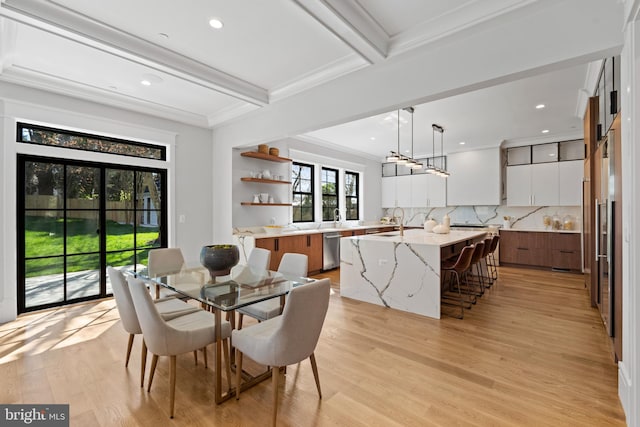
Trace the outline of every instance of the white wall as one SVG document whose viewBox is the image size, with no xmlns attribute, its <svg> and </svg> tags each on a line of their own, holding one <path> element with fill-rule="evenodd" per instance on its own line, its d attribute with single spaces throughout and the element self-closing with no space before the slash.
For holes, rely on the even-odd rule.
<svg viewBox="0 0 640 427">
<path fill-rule="evenodd" d="M 212 147 L 210 130 L 194 127 L 38 90 L 0 82 L 0 110 L 2 117 L 0 124 L 1 149 L 0 196 L 1 203 L 0 218 L 3 234 L 0 244 L 1 279 L 0 288 L 0 323 L 15 318 L 17 281 L 16 276 L 16 153 L 21 152 L 30 154 L 76 158 L 101 162 L 125 163 L 167 168 L 169 177 L 168 202 L 169 245 L 182 247 L 188 262 L 197 262 L 200 248 L 214 239 L 211 219 L 214 205 L 210 189 L 212 180 Z M 16 121 L 39 123 L 106 135 L 162 144 L 168 146 L 168 162 L 163 162 L 143 159 L 125 158 L 102 153 L 93 153 L 16 143 Z M 183 215 L 184 223 L 177 221 Z"/>
<path fill-rule="evenodd" d="M 640 272 L 638 267 L 640 234 L 640 150 L 637 146 L 640 135 L 638 101 L 640 97 L 640 31 L 638 11 L 640 7 L 640 1 L 627 0 L 624 7 L 628 15 L 628 23 L 625 33 L 625 43 L 621 56 L 622 69 L 621 78 L 622 149 L 623 217 L 623 280 L 622 359 L 619 363 L 619 373 L 618 378 L 619 396 L 626 415 L 626 421 L 629 426 L 640 426 L 640 340 L 638 336 L 640 328 L 640 316 L 637 311 L 640 306 Z"/>
</svg>

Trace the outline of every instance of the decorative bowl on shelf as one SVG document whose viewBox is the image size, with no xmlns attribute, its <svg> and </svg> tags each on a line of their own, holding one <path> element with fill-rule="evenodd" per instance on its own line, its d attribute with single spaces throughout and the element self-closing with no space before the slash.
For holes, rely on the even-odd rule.
<svg viewBox="0 0 640 427">
<path fill-rule="evenodd" d="M 230 269 L 239 263 L 239 250 L 236 245 L 228 244 L 216 244 L 212 245 L 207 245 L 202 247 L 200 255 L 200 263 L 210 271 L 211 279 L 215 281 L 215 276 L 221 276 L 230 274 Z"/>
</svg>

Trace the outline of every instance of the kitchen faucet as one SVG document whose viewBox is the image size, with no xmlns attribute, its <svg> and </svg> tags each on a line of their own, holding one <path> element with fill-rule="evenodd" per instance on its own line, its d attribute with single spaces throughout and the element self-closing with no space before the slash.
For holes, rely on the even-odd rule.
<svg viewBox="0 0 640 427">
<path fill-rule="evenodd" d="M 403 208 L 399 207 L 395 207 L 392 212 L 392 217 L 396 218 L 395 217 L 395 213 L 397 209 L 400 209 L 401 214 L 400 221 L 400 236 L 403 236 L 404 234 L 404 225 L 403 227 L 404 217 L 405 213 Z"/>
<path fill-rule="evenodd" d="M 340 217 L 340 210 L 337 208 L 335 208 L 334 211 L 334 228 L 338 227 L 337 226 L 338 221 L 339 222 L 341 218 Z"/>
</svg>

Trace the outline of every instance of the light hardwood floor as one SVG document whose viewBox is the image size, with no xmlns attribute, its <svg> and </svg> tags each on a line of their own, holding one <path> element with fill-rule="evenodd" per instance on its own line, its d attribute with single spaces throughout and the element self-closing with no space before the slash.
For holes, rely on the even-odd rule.
<svg viewBox="0 0 640 427">
<path fill-rule="evenodd" d="M 511 268 L 500 268 L 500 280 L 461 320 L 446 317 L 438 321 L 339 297 L 338 274 L 328 274 L 336 284 L 316 354 L 324 399 L 318 399 L 309 361 L 289 368 L 281 386 L 279 424 L 294 426 L 333 425 L 356 426 L 506 425 L 519 426 L 591 426 L 624 425 L 624 417 L 617 395 L 617 372 L 598 313 L 591 306 L 580 275 Z M 270 421 L 271 389 L 270 380 L 243 393 L 240 401 L 230 400 L 217 407 L 213 402 L 213 372 L 201 363 L 196 367 L 190 354 L 178 357 L 175 420 L 168 417 L 169 358 L 161 358 L 150 394 L 139 387 L 140 337 L 136 339 L 129 368 L 124 367 L 127 336 L 121 328 L 113 300 L 104 301 L 21 316 L 18 320 L 0 326 L 0 403 L 70 403 L 71 426 L 187 426 L 264 426 Z"/>
</svg>

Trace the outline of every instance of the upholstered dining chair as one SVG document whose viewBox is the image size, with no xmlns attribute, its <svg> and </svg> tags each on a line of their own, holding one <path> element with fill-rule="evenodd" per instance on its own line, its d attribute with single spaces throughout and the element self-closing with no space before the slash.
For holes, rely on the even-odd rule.
<svg viewBox="0 0 640 427">
<path fill-rule="evenodd" d="M 261 321 L 267 320 L 281 314 L 281 306 L 279 297 L 247 306 L 237 310 L 239 314 L 238 325 L 238 329 L 242 329 L 244 314 Z M 296 253 L 284 253 L 279 264 L 278 272 L 286 276 L 299 277 L 305 277 L 308 272 L 308 259 L 307 255 Z"/>
<path fill-rule="evenodd" d="M 123 327 L 129 335 L 125 364 L 127 368 L 135 335 L 142 334 L 141 329 L 127 282 L 123 273 L 115 268 L 108 266 L 107 271 L 111 283 L 116 306 L 122 322 Z M 155 305 L 162 317 L 168 320 L 184 315 L 192 313 L 199 310 L 198 308 L 190 305 L 178 299 L 169 297 L 160 299 L 154 300 Z M 143 338 L 142 346 L 141 363 L 141 374 L 140 379 L 142 388 L 144 381 L 147 351 L 146 345 Z"/>
<path fill-rule="evenodd" d="M 170 356 L 170 418 L 174 417 L 176 372 L 177 355 L 203 349 L 208 345 L 216 342 L 215 319 L 212 314 L 204 310 L 199 309 L 195 312 L 168 320 L 163 319 L 146 289 L 144 282 L 135 278 L 129 278 L 128 281 L 131 294 L 146 345 L 149 350 L 153 355 L 147 390 L 150 390 L 159 356 Z M 229 363 L 229 356 L 228 339 L 231 333 L 231 328 L 228 322 L 224 321 L 221 325 L 221 337 L 223 341 L 228 377 L 230 372 Z M 230 384 L 230 378 L 227 379 Z"/>
<path fill-rule="evenodd" d="M 232 331 L 232 341 L 236 349 L 236 399 L 240 398 L 242 362 L 244 354 L 261 365 L 272 366 L 273 404 L 272 423 L 275 427 L 278 407 L 278 392 L 279 368 L 300 362 L 306 358 L 310 360 L 319 397 L 322 397 L 316 361 L 314 353 L 328 308 L 330 293 L 330 280 L 327 278 L 293 288 L 290 292 L 282 315 L 248 327 Z"/>
<path fill-rule="evenodd" d="M 185 267 L 185 262 L 184 257 L 180 248 L 157 248 L 149 251 L 148 258 L 148 272 L 151 277 L 157 277 L 178 272 Z M 182 295 L 167 289 L 156 286 L 156 298 L 172 296 L 184 299 L 188 299 Z"/>
<path fill-rule="evenodd" d="M 270 265 L 271 250 L 266 249 L 262 248 L 254 247 L 251 251 L 249 256 L 247 260 L 247 265 L 257 270 L 268 270 Z"/>
</svg>

